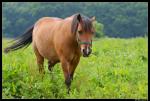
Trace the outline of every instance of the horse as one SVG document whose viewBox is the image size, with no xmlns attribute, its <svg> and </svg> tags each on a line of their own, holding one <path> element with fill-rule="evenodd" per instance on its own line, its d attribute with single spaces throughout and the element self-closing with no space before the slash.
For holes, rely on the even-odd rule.
<svg viewBox="0 0 150 101">
<path fill-rule="evenodd" d="M 49 71 L 52 71 L 52 66 L 53 68 L 55 64 L 60 63 L 63 71 L 65 82 L 69 94 L 71 82 L 73 79 L 74 72 L 80 60 L 80 56 L 87 57 L 91 54 L 92 50 L 92 40 L 95 31 L 93 25 L 93 21 L 95 21 L 95 16 L 94 16 L 90 18 L 86 16 L 79 13 L 77 13 L 73 15 L 65 18 L 64 19 L 56 17 L 43 17 L 41 18 L 30 27 L 20 36 L 16 38 L 12 44 L 4 49 L 5 54 L 6 53 L 17 50 L 21 48 L 29 46 L 32 42 L 33 49 L 36 57 L 36 59 L 39 69 L 39 73 L 41 74 L 45 74 L 44 67 L 43 68 L 44 59 L 48 59 L 48 67 Z"/>
</svg>

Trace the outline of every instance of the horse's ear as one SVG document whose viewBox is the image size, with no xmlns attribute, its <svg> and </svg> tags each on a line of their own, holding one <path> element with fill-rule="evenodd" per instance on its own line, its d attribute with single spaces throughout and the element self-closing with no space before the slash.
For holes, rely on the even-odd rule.
<svg viewBox="0 0 150 101">
<path fill-rule="evenodd" d="M 72 22 L 71 32 L 75 34 L 77 30 L 79 23 L 82 23 L 82 18 L 80 14 L 79 13 L 75 15 Z"/>
<path fill-rule="evenodd" d="M 77 19 L 81 24 L 82 22 L 82 18 L 80 14 L 77 14 Z"/>
<path fill-rule="evenodd" d="M 97 19 L 96 18 L 94 15 L 91 19 L 92 23 L 93 22 Z"/>
</svg>

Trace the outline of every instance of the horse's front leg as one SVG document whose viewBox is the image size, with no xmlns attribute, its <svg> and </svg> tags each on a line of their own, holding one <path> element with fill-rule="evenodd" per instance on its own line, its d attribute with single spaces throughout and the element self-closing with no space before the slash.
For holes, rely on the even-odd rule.
<svg viewBox="0 0 150 101">
<path fill-rule="evenodd" d="M 68 95 L 69 94 L 71 82 L 71 78 L 69 69 L 71 66 L 71 65 L 68 61 L 67 62 L 64 58 L 61 62 L 62 67 L 65 79 L 65 83 L 67 87 L 68 91 Z"/>
<path fill-rule="evenodd" d="M 70 76 L 73 81 L 73 78 L 74 72 L 79 62 L 80 58 L 81 57 L 77 57 L 71 64 L 70 69 L 69 67 L 70 72 Z"/>
</svg>

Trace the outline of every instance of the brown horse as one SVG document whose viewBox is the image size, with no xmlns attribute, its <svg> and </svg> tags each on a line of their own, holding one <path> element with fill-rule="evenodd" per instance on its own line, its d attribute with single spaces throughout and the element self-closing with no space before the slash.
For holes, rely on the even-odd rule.
<svg viewBox="0 0 150 101">
<path fill-rule="evenodd" d="M 30 28 L 21 36 L 17 38 L 13 44 L 5 49 L 4 52 L 7 53 L 21 48 L 25 46 L 28 46 L 32 41 L 34 51 L 37 59 L 37 63 L 39 68 L 39 72 L 41 73 L 45 73 L 44 70 L 43 64 L 44 60 L 44 58 L 48 60 L 48 69 L 51 71 L 52 68 L 56 63 L 61 62 L 61 64 L 63 71 L 65 79 L 65 83 L 68 89 L 68 93 L 69 93 L 71 82 L 72 79 L 73 81 L 73 75 L 76 68 L 79 62 L 81 54 L 85 57 L 88 57 L 92 50 L 91 49 L 92 41 L 92 37 L 94 33 L 94 30 L 92 22 L 95 20 L 95 17 L 89 18 L 80 14 L 75 14 L 71 16 L 64 19 L 53 17 L 44 17 L 40 19 Z"/>
</svg>

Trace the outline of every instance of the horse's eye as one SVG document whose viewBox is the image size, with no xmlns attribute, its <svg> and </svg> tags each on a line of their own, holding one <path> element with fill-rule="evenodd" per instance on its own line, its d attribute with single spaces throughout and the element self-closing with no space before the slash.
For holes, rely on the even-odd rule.
<svg viewBox="0 0 150 101">
<path fill-rule="evenodd" d="M 78 31 L 79 34 L 83 34 L 83 32 L 82 31 Z"/>
</svg>

